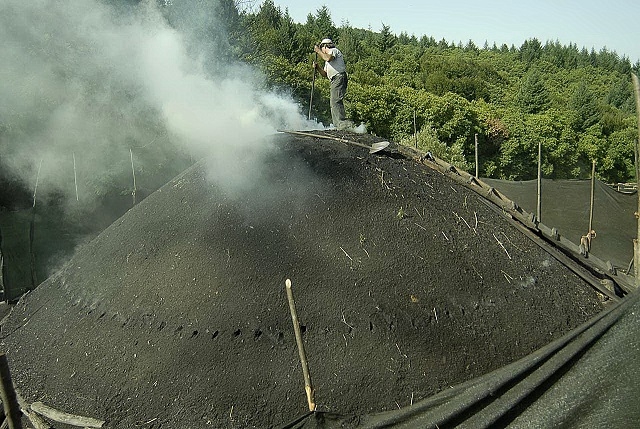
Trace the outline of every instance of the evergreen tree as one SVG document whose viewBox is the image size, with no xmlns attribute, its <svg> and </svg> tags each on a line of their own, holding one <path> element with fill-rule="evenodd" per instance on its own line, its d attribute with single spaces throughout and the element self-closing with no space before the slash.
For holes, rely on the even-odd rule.
<svg viewBox="0 0 640 429">
<path fill-rule="evenodd" d="M 599 121 L 600 117 L 597 101 L 595 97 L 584 81 L 580 81 L 578 84 L 569 101 L 569 106 L 576 114 L 574 125 L 574 128 L 578 131 L 585 131 Z"/>
<path fill-rule="evenodd" d="M 331 38 L 337 44 L 337 37 L 338 32 L 337 29 L 333 23 L 329 9 L 325 6 L 323 6 L 316 11 L 316 15 L 309 14 L 307 17 L 307 21 L 306 25 L 310 31 L 315 37 L 319 41 L 324 38 Z"/>
<path fill-rule="evenodd" d="M 522 79 L 516 95 L 516 104 L 523 113 L 533 114 L 542 112 L 548 107 L 549 101 L 549 97 L 540 73 L 537 69 L 530 69 Z"/>
<path fill-rule="evenodd" d="M 520 54 L 521 60 L 528 64 L 529 64 L 539 59 L 542 53 L 542 48 L 541 44 L 538 39 L 534 38 L 524 42 L 520 49 Z"/>
<path fill-rule="evenodd" d="M 396 37 L 391 31 L 390 27 L 383 23 L 382 28 L 376 40 L 376 46 L 380 52 L 384 53 L 390 49 L 395 45 L 396 41 Z"/>
</svg>

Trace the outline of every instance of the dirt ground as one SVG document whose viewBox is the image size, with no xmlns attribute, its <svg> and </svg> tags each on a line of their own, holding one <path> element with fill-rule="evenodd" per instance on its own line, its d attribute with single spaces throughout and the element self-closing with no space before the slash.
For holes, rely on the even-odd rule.
<svg viewBox="0 0 640 429">
<path fill-rule="evenodd" d="M 267 428 L 290 422 L 308 410 L 301 367 L 284 284 L 291 279 L 318 410 L 355 416 L 403 407 L 460 383 L 506 365 L 552 341 L 603 309 L 601 298 L 590 287 L 487 206 L 478 195 L 433 170 L 400 155 L 393 145 L 375 155 L 360 147 L 332 140 L 282 134 L 275 136 L 258 181 L 233 191 L 211 182 L 206 161 L 195 165 L 141 202 L 76 253 L 68 264 L 18 303 L 1 326 L 2 344 L 10 363 L 14 382 L 28 402 L 40 401 L 61 410 L 106 420 L 106 428 Z M 333 132 L 323 133 L 371 144 L 379 137 Z"/>
</svg>

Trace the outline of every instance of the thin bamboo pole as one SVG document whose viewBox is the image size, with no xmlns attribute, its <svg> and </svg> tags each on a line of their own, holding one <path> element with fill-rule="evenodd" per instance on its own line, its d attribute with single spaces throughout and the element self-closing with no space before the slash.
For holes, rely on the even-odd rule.
<svg viewBox="0 0 640 429">
<path fill-rule="evenodd" d="M 414 137 L 415 148 L 417 149 L 418 147 L 417 125 L 416 118 L 416 110 L 414 109 L 413 119 Z"/>
<path fill-rule="evenodd" d="M 594 199 L 595 177 L 595 170 L 596 162 L 594 159 L 592 162 L 591 181 L 590 204 L 589 224 L 587 233 L 591 232 L 593 228 L 593 221 Z"/>
<path fill-rule="evenodd" d="M 478 178 L 479 176 L 479 165 L 478 146 L 478 137 L 477 132 L 474 136 L 475 142 L 475 177 Z"/>
<path fill-rule="evenodd" d="M 311 411 L 315 411 L 314 394 L 309 373 L 307 360 L 298 320 L 292 290 L 292 284 L 290 279 L 286 279 L 285 284 L 295 335 L 303 372 L 305 384 L 305 389 L 307 397 L 309 409 Z"/>
<path fill-rule="evenodd" d="M 132 150 L 130 147 L 130 154 L 131 164 L 133 179 L 133 188 L 132 193 L 133 203 L 134 207 L 136 203 L 136 189 L 137 191 L 136 184 L 136 180 L 134 164 Z"/>
<path fill-rule="evenodd" d="M 314 66 L 312 82 L 312 86 L 311 89 L 309 106 L 308 119 L 311 120 L 312 116 L 313 96 L 314 91 L 315 89 L 316 73 L 317 73 L 315 65 Z M 318 55 L 316 51 L 315 56 L 315 63 L 317 63 L 318 59 Z"/>
<path fill-rule="evenodd" d="M 637 75 L 632 72 L 631 74 L 635 92 L 636 110 L 638 118 L 638 139 L 636 140 L 635 151 L 636 180 L 638 192 L 637 191 L 638 199 L 638 209 L 636 213 L 640 214 L 640 163 L 638 159 L 640 155 L 640 147 L 639 149 L 640 141 L 640 82 Z M 640 251 L 638 241 L 640 238 L 640 216 L 637 221 L 637 231 L 636 238 L 634 241 L 634 256 L 635 282 L 636 286 L 640 286 Z"/>
<path fill-rule="evenodd" d="M 33 197 L 33 206 L 35 209 L 36 203 L 36 199 L 37 191 L 39 180 L 42 164 L 43 160 L 41 158 L 41 161 L 40 161 L 35 183 Z"/>
<path fill-rule="evenodd" d="M 541 223 L 541 175 L 542 177 L 541 168 L 541 141 L 538 144 L 538 160 L 537 183 L 537 204 L 536 213 L 537 221 Z"/>
<path fill-rule="evenodd" d="M 72 152 L 73 158 L 74 177 L 75 191 L 76 197 L 76 201 L 79 201 L 78 191 L 77 176 L 76 163 L 75 152 Z"/>
</svg>

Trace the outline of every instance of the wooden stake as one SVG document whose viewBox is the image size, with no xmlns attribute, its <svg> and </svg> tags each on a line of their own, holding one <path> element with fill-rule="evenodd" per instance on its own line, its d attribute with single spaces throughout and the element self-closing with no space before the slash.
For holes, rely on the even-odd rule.
<svg viewBox="0 0 640 429">
<path fill-rule="evenodd" d="M 33 207 L 37 206 L 36 205 L 36 199 L 37 189 L 39 181 L 39 178 L 41 170 L 43 159 L 40 160 L 42 161 L 40 161 L 35 183 L 33 197 Z"/>
<path fill-rule="evenodd" d="M 634 242 L 634 265 L 636 273 L 635 274 L 635 285 L 640 287 L 640 246 L 637 245 L 636 241 L 640 239 L 640 218 L 638 218 L 637 223 L 636 239 Z M 639 149 L 640 141 L 640 127 L 638 127 L 638 139 L 636 139 L 635 150 L 635 157 L 636 179 L 637 189 L 640 189 L 640 147 Z M 639 121 L 640 119 L 640 81 L 637 75 L 633 72 L 631 73 L 635 96 L 636 111 Z M 638 213 L 640 213 L 640 192 L 638 192 Z"/>
<path fill-rule="evenodd" d="M 474 136 L 475 144 L 475 177 L 478 178 L 479 178 L 479 165 L 478 146 L 478 135 L 477 132 Z"/>
<path fill-rule="evenodd" d="M 292 284 L 290 279 L 286 279 L 285 284 L 294 330 L 303 372 L 305 384 L 305 389 L 307 397 L 309 409 L 311 411 L 315 411 L 316 406 L 314 400 L 314 394 L 312 386 L 305 352 L 296 311 L 292 289 Z"/>
<path fill-rule="evenodd" d="M 590 197 L 590 205 L 589 218 L 588 233 L 590 233 L 593 229 L 593 220 L 594 202 L 594 198 L 595 176 L 595 171 L 596 161 L 592 160 L 591 180 Z"/>
<path fill-rule="evenodd" d="M 133 204 L 135 207 L 136 201 L 136 181 L 134 164 L 132 150 L 130 147 L 130 155 L 132 171 L 133 179 L 133 191 L 132 189 Z"/>
<path fill-rule="evenodd" d="M 416 111 L 414 107 L 413 123 L 414 129 L 414 135 L 415 147 L 417 150 L 418 146 L 417 127 L 416 120 Z"/>
<path fill-rule="evenodd" d="M 73 158 L 74 177 L 75 190 L 76 196 L 76 201 L 79 201 L 78 192 L 77 178 L 76 161 L 75 156 L 75 152 L 72 152 Z"/>
<path fill-rule="evenodd" d="M 22 429 L 20 408 L 11 378 L 8 362 L 5 354 L 3 352 L 0 356 L 0 398 L 1 398 L 9 429 Z"/>
<path fill-rule="evenodd" d="M 536 212 L 537 222 L 541 222 L 541 183 L 542 179 L 541 164 L 542 160 L 541 157 L 541 151 L 542 145 L 540 140 L 538 143 L 538 160 L 537 183 L 537 207 Z"/>
</svg>

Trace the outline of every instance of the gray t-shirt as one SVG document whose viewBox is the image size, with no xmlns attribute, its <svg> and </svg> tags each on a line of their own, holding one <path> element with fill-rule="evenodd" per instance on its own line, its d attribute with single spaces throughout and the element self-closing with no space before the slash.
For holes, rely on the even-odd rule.
<svg viewBox="0 0 640 429">
<path fill-rule="evenodd" d="M 326 72 L 329 79 L 333 78 L 336 74 L 346 72 L 346 66 L 342 52 L 337 48 L 330 48 L 333 58 L 331 61 L 326 61 L 324 67 L 324 71 Z"/>
</svg>

